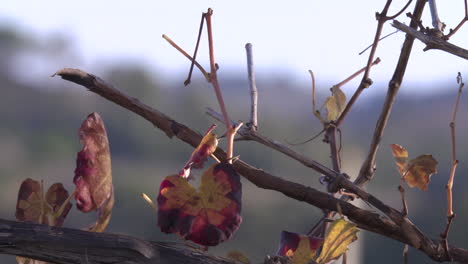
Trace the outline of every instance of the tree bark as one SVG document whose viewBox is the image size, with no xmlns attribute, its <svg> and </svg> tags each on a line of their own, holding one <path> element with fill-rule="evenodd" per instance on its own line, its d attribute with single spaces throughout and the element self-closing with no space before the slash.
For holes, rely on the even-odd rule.
<svg viewBox="0 0 468 264">
<path fill-rule="evenodd" d="M 0 219 L 0 253 L 27 257 L 59 264 L 109 264 L 113 263 L 126 264 L 136 264 L 159 263 L 164 264 L 175 263 L 198 264 L 234 264 L 234 262 L 227 259 L 210 255 L 204 252 L 186 247 L 176 243 L 152 242 L 130 236 L 117 234 L 89 232 L 75 229 L 52 227 L 44 225 L 11 221 Z"/>
</svg>

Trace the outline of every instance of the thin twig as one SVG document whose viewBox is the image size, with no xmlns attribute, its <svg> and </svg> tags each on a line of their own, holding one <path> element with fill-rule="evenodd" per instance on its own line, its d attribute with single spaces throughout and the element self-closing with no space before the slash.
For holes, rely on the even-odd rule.
<svg viewBox="0 0 468 264">
<path fill-rule="evenodd" d="M 403 8 L 394 15 L 388 17 L 388 20 L 394 19 L 400 15 L 406 10 L 413 0 L 409 0 Z M 379 39 L 379 42 L 384 39 L 385 39 L 390 36 L 398 32 L 398 30 L 395 30 L 395 31 L 384 36 Z M 359 55 L 361 55 L 373 46 L 375 44 L 370 44 L 370 45 L 366 47 L 363 51 L 359 52 Z"/>
<path fill-rule="evenodd" d="M 293 146 L 300 145 L 307 143 L 311 141 L 312 141 L 317 138 L 324 132 L 325 132 L 326 129 L 325 128 L 323 129 L 315 135 L 308 139 L 304 141 L 296 143 L 287 142 L 288 144 Z"/>
<path fill-rule="evenodd" d="M 462 27 L 464 23 L 468 21 L 468 0 L 464 0 L 465 10 L 465 16 L 461 21 L 454 29 L 450 29 L 449 34 L 444 37 L 445 40 L 447 40 L 452 36 Z"/>
<path fill-rule="evenodd" d="M 384 36 L 379 39 L 379 42 L 388 37 L 399 32 L 399 30 L 395 30 L 395 31 L 388 34 Z M 358 55 L 362 55 L 364 53 L 370 48 L 374 45 L 372 44 L 370 44 L 370 45 L 365 48 L 365 49 L 358 53 Z"/>
<path fill-rule="evenodd" d="M 333 86 L 337 87 L 341 87 L 342 86 L 356 77 L 367 69 L 367 66 L 364 67 L 357 71 L 341 82 Z M 378 56 L 371 64 L 370 67 L 376 65 L 381 62 L 381 60 Z"/>
<path fill-rule="evenodd" d="M 459 84 L 459 88 L 457 94 L 451 121 L 449 125 L 450 127 L 451 140 L 452 152 L 452 163 L 449 180 L 446 186 L 447 194 L 447 224 L 445 229 L 441 236 L 442 241 L 447 254 L 451 259 L 451 256 L 448 245 L 448 236 L 450 229 L 452 223 L 455 217 L 455 213 L 453 211 L 453 195 L 452 191 L 456 169 L 459 162 L 457 158 L 456 151 L 456 136 L 455 132 L 456 122 L 456 118 L 461 95 L 464 84 L 460 71 L 457 76 L 457 83 Z"/>
<path fill-rule="evenodd" d="M 252 44 L 248 42 L 245 46 L 247 59 L 247 65 L 248 77 L 251 99 L 251 100 L 250 122 L 246 126 L 254 130 L 257 130 L 258 127 L 257 114 L 258 91 L 256 85 L 254 67 L 252 51 Z"/>
<path fill-rule="evenodd" d="M 456 120 L 460 99 L 464 85 L 461 75 L 459 71 L 457 78 L 457 82 L 459 83 L 459 88 L 457 94 L 451 121 L 449 125 L 450 129 L 451 136 L 452 154 L 452 165 L 449 180 L 447 184 L 448 200 L 447 216 L 449 217 L 453 215 L 452 202 L 452 190 L 454 179 L 456 168 L 458 164 L 458 160 L 456 154 L 456 136 L 455 132 Z"/>
<path fill-rule="evenodd" d="M 230 119 L 227 111 L 217 77 L 217 69 L 214 54 L 214 45 L 212 29 L 212 22 L 211 20 L 213 12 L 210 7 L 205 15 L 205 18 L 207 23 L 208 39 L 209 48 L 210 66 L 210 75 L 211 81 L 213 85 L 220 108 L 224 118 L 225 124 L 228 131 L 230 127 L 229 125 Z"/>
<path fill-rule="evenodd" d="M 164 34 L 161 36 L 172 46 L 181 53 L 187 58 L 194 63 L 204 76 L 207 81 L 210 82 L 210 76 L 202 66 L 196 61 L 184 50 L 180 47 L 166 35 Z"/>
<path fill-rule="evenodd" d="M 398 12 L 395 15 L 391 16 L 388 17 L 388 20 L 392 20 L 394 19 L 403 13 L 412 2 L 412 0 L 409 0 L 405 6 Z"/>
<path fill-rule="evenodd" d="M 201 20 L 200 24 L 199 31 L 195 48 L 193 57 L 187 78 L 185 82 L 184 80 L 184 85 L 186 86 L 190 83 L 194 65 L 196 60 L 196 57 L 198 50 L 202 32 L 205 19 L 205 13 L 202 13 Z"/>
<path fill-rule="evenodd" d="M 375 55 L 381 34 L 382 32 L 383 26 L 388 19 L 387 14 L 389 8 L 392 1 L 388 0 L 387 1 L 381 13 L 376 13 L 376 17 L 378 21 L 377 27 L 372 46 L 368 59 L 364 75 L 357 89 L 336 121 L 336 125 L 339 127 L 347 115 L 351 108 L 357 100 L 362 91 L 367 88 L 372 84 L 372 80 L 369 78 L 370 72 L 371 67 L 374 60 Z"/>
<path fill-rule="evenodd" d="M 210 74 L 211 82 L 213 86 L 221 111 L 223 115 L 226 127 L 226 136 L 228 140 L 227 147 L 227 159 L 228 163 L 232 163 L 233 152 L 234 142 L 234 137 L 238 130 L 242 126 L 242 122 L 236 126 L 230 126 L 230 120 L 224 101 L 219 83 L 217 77 L 217 65 L 215 61 L 214 52 L 214 45 L 212 27 L 212 23 L 211 19 L 213 14 L 213 11 L 210 7 L 205 15 L 207 25 L 208 37 L 209 52 L 210 62 Z"/>
</svg>

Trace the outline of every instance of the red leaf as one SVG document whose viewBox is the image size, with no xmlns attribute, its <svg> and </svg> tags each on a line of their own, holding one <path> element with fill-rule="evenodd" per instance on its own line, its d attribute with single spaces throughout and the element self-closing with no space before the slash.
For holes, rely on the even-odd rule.
<svg viewBox="0 0 468 264">
<path fill-rule="evenodd" d="M 193 187 L 186 179 L 176 175 L 167 176 L 161 183 L 158 198 L 158 223 L 162 232 L 169 233 L 176 233 L 183 238 L 205 246 L 214 246 L 229 239 L 232 235 L 239 227 L 242 220 L 240 215 L 241 209 L 241 197 L 242 189 L 239 175 L 236 173 L 231 164 L 225 163 L 221 163 L 210 166 L 203 174 L 201 180 L 201 184 L 198 190 Z"/>
<path fill-rule="evenodd" d="M 76 186 L 75 198 L 77 203 L 77 208 L 83 212 L 98 211 L 98 219 L 95 225 L 91 228 L 91 231 L 103 231 L 107 225 L 110 217 L 114 201 L 109 144 L 104 124 L 98 113 L 91 113 L 83 122 L 79 130 L 80 140 L 83 146 L 81 151 L 77 155 L 75 174 L 73 181 Z"/>
</svg>

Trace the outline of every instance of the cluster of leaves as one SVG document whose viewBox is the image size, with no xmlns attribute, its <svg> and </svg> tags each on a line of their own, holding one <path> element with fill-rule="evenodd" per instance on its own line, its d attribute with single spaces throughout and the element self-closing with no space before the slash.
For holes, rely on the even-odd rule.
<svg viewBox="0 0 468 264">
<path fill-rule="evenodd" d="M 89 231 L 98 232 L 103 232 L 107 226 L 110 219 L 114 201 L 109 144 L 104 124 L 100 116 L 96 113 L 91 113 L 83 122 L 79 130 L 80 140 L 83 146 L 82 150 L 77 154 L 76 167 L 73 182 L 77 187 L 71 196 L 61 183 L 55 183 L 44 193 L 43 183 L 29 178 L 23 181 L 19 189 L 16 210 L 16 219 L 19 221 L 26 221 L 60 227 L 63 223 L 72 206 L 70 201 L 73 197 L 76 201 L 76 205 L 79 210 L 85 213 L 93 211 L 98 211 L 98 218 L 95 224 L 89 227 Z M 17 257 L 18 264 L 43 264 L 44 262 L 22 257 Z"/>
</svg>

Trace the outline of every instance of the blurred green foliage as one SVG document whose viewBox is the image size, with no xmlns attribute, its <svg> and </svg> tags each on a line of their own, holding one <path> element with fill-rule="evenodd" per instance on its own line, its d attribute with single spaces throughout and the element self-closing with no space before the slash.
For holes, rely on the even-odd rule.
<svg viewBox="0 0 468 264">
<path fill-rule="evenodd" d="M 76 154 L 80 149 L 77 132 L 81 121 L 92 111 L 100 113 L 107 127 L 112 157 L 116 203 L 108 231 L 133 235 L 155 240 L 179 240 L 174 236 L 164 235 L 158 231 L 155 213 L 139 196 L 142 191 L 155 197 L 162 178 L 179 170 L 190 155 L 192 148 L 176 139 L 170 139 L 142 118 L 74 84 L 44 75 L 33 75 L 34 79 L 22 77 L 29 75 L 29 65 L 19 65 L 28 54 L 42 54 L 44 64 L 57 70 L 70 64 L 60 65 L 68 58 L 75 58 L 67 41 L 55 35 L 48 40 L 35 39 L 12 28 L 0 28 L 0 176 L 1 192 L 0 217 L 13 219 L 17 193 L 21 181 L 26 178 L 44 179 L 47 185 L 60 180 L 71 191 Z M 378 155 L 377 176 L 367 189 L 397 209 L 402 207 L 397 189 L 399 178 L 388 144 L 395 143 L 403 145 L 414 155 L 431 153 L 439 160 L 439 174 L 433 176 L 428 192 L 407 189 L 410 218 L 433 238 L 437 239 L 445 224 L 445 184 L 448 178 L 450 159 L 449 122 L 457 87 L 455 81 L 444 85 L 445 92 L 435 95 L 403 95 L 398 99 Z M 202 79 L 195 79 L 189 87 L 183 87 L 184 76 L 176 80 L 162 82 L 154 70 L 138 62 L 116 59 L 114 64 L 96 63 L 95 72 L 118 88 L 200 132 L 205 131 L 214 121 L 204 114 L 204 107 L 209 106 L 218 109 L 211 86 Z M 278 193 L 260 190 L 244 179 L 243 224 L 233 239 L 211 250 L 221 255 L 230 250 L 241 250 L 255 262 L 260 262 L 266 254 L 275 254 L 281 230 L 306 233 L 321 216 L 320 209 L 290 199 Z M 285 76 L 275 73 L 278 77 L 258 76 L 260 133 L 280 141 L 296 142 L 309 137 L 321 130 L 320 124 L 312 115 L 309 89 L 301 89 Z M 383 100 L 381 95 L 359 101 L 342 128 L 344 170 L 354 177 L 365 156 Z M 237 142 L 235 151 L 242 159 L 275 175 L 323 190 L 318 180 L 320 175 L 292 160 L 255 142 Z M 466 177 L 468 122 L 466 100 L 463 96 L 457 126 L 458 154 L 461 162 L 455 180 L 455 210 L 457 214 L 449 242 L 461 247 L 468 245 L 464 224 L 468 219 L 468 200 L 464 190 L 468 184 Z M 352 247 L 351 252 L 363 263 L 400 263 L 403 245 L 389 239 L 363 231 L 360 235 L 360 247 Z M 233 119 L 248 121 L 249 95 L 246 77 L 226 72 L 221 68 L 219 73 L 227 105 Z M 295 147 L 297 151 L 326 164 L 330 165 L 328 146 L 319 140 Z M 84 215 L 73 209 L 64 226 L 80 228 L 92 222 L 93 215 Z M 411 249 L 410 262 L 430 262 L 428 258 Z M 349 97 L 354 87 L 344 87 Z M 4 262 L 14 263 L 12 258 L 4 257 Z M 386 89 L 377 85 L 370 89 Z M 222 135 L 222 125 L 216 131 Z M 62 54 L 58 61 L 56 52 Z M 319 84 L 323 91 L 329 90 Z M 373 209 L 361 204 L 364 209 Z"/>
</svg>

